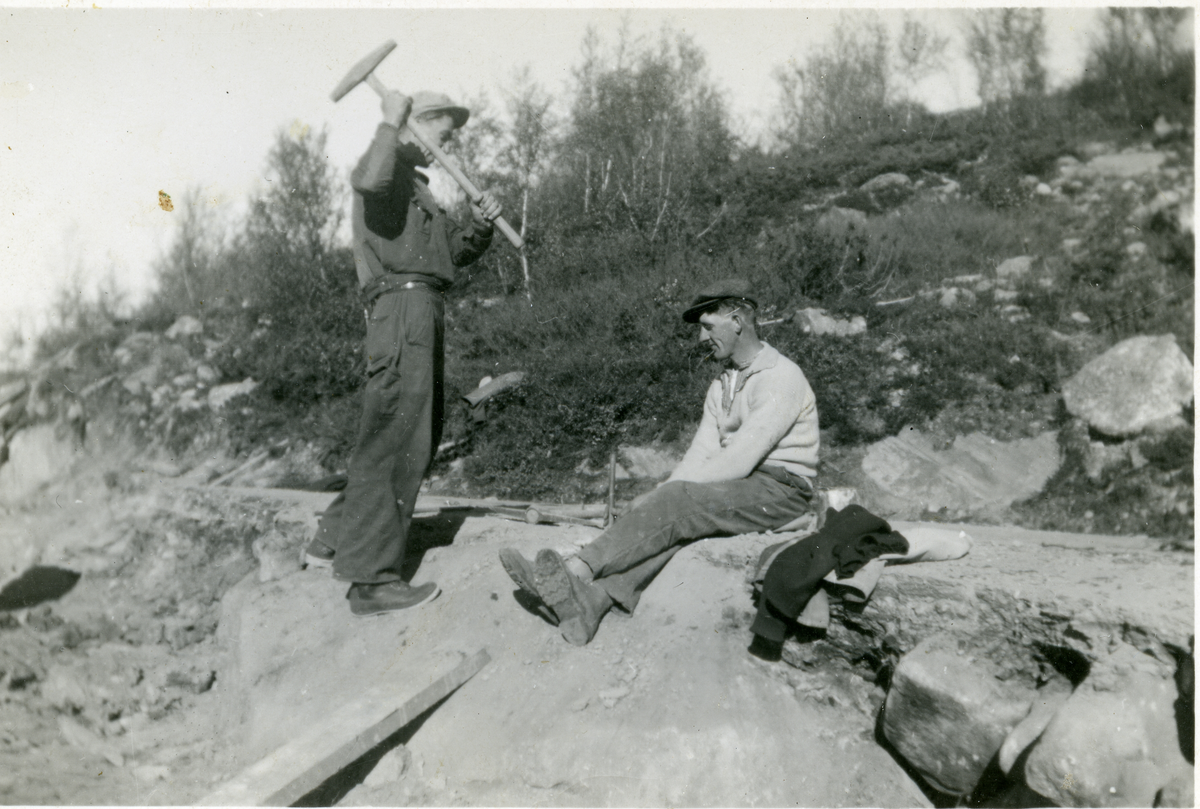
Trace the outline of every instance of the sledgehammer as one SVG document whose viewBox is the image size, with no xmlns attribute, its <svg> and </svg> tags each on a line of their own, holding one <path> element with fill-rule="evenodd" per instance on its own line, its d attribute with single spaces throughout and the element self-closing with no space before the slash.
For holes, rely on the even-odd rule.
<svg viewBox="0 0 1200 809">
<path fill-rule="evenodd" d="M 351 90 L 364 81 L 378 94 L 383 97 L 389 92 L 388 88 L 374 75 L 374 71 L 398 44 L 393 40 L 389 40 L 355 64 L 331 93 L 331 99 L 336 103 Z M 482 193 L 449 158 L 437 144 L 427 139 L 418 128 L 410 126 L 409 130 L 420 143 L 455 180 L 473 203 L 478 204 L 482 198 Z M 521 249 L 525 243 L 522 238 L 503 217 L 499 217 L 493 222 L 516 248 Z"/>
</svg>

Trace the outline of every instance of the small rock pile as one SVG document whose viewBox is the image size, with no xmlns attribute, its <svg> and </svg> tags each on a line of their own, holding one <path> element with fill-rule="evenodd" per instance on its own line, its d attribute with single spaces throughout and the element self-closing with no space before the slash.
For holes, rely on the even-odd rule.
<svg viewBox="0 0 1200 809">
<path fill-rule="evenodd" d="M 1115 153 L 1108 144 L 1091 144 L 1081 151 L 1095 155 L 1084 163 L 1069 155 L 1058 159 L 1056 175 L 1046 183 L 1038 183 L 1036 194 L 1071 204 L 1077 212 L 1086 216 L 1094 216 L 1112 204 L 1114 200 L 1127 199 L 1134 205 L 1127 222 L 1138 229 L 1148 228 L 1156 217 L 1161 217 L 1184 234 L 1193 232 L 1194 182 L 1190 165 L 1182 163 L 1180 154 L 1172 150 L 1156 151 L 1151 143 L 1127 148 Z"/>
<path fill-rule="evenodd" d="M 116 379 L 129 397 L 124 406 L 139 419 L 139 427 L 144 431 L 154 431 L 169 440 L 174 431 L 185 419 L 204 411 L 219 411 L 239 396 L 252 392 L 258 386 L 253 379 L 219 385 L 220 373 L 209 364 L 223 344 L 217 340 L 205 338 L 202 322 L 190 316 L 182 316 L 162 335 L 146 332 L 136 332 L 123 340 L 112 353 L 118 369 Z"/>
</svg>

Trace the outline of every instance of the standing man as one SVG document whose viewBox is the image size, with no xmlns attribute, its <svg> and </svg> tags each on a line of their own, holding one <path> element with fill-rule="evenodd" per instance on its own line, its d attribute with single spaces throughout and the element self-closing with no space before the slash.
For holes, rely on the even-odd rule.
<svg viewBox="0 0 1200 809">
<path fill-rule="evenodd" d="M 444 146 L 467 120 L 470 112 L 440 93 L 418 92 L 411 98 L 393 90 L 382 98 L 383 119 L 369 148 L 353 172 L 353 252 L 364 305 L 368 313 L 366 385 L 358 437 L 349 463 L 347 486 L 322 517 L 317 534 L 305 553 L 308 565 L 333 566 L 333 577 L 351 583 L 347 596 L 353 614 L 362 615 L 417 606 L 435 598 L 441 592 L 434 582 L 413 586 L 400 579 L 407 537 L 417 493 L 439 443 L 443 424 L 443 292 L 455 281 L 455 269 L 473 263 L 490 246 L 493 220 L 501 215 L 501 205 L 487 192 L 478 205 L 472 204 L 473 220 L 468 229 L 457 226 L 436 203 L 419 168 L 430 166 L 434 158 L 412 134 L 416 128 L 429 140 Z"/>
<path fill-rule="evenodd" d="M 756 297 L 748 282 L 731 278 L 703 290 L 683 314 L 684 321 L 700 324 L 700 340 L 727 369 L 710 385 L 699 428 L 686 455 L 664 484 L 635 501 L 628 513 L 573 557 L 564 560 L 553 549 L 541 549 L 533 563 L 508 547 L 500 552 L 501 562 L 518 587 L 548 607 L 566 641 L 583 646 L 592 639 L 604 615 L 614 604 L 632 613 L 645 587 L 686 541 L 718 535 L 734 535 L 780 528 L 811 508 L 818 462 L 819 434 L 815 397 L 800 368 L 756 336 Z"/>
</svg>

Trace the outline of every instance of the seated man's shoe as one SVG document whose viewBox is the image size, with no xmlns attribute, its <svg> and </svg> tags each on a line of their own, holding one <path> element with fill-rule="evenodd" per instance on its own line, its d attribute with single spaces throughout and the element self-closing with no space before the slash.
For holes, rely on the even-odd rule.
<svg viewBox="0 0 1200 809">
<path fill-rule="evenodd" d="M 559 618 L 559 627 L 564 639 L 576 646 L 586 645 L 593 637 L 603 617 L 614 603 L 605 590 L 598 585 L 585 583 L 569 571 L 559 554 L 550 549 L 543 549 L 536 557 L 534 570 L 537 589 L 543 599 Z"/>
<path fill-rule="evenodd" d="M 532 600 L 536 606 L 538 613 L 556 627 L 559 623 L 558 617 L 551 609 L 542 597 L 537 588 L 536 581 L 536 575 L 533 564 L 513 548 L 504 548 L 499 551 L 499 557 L 503 567 L 509 576 L 522 592 Z"/>
<path fill-rule="evenodd" d="M 356 615 L 366 615 L 415 607 L 431 601 L 440 594 L 440 589 L 435 583 L 429 582 L 415 587 L 402 581 L 395 581 L 379 584 L 352 584 L 347 593 L 352 613 Z"/>
<path fill-rule="evenodd" d="M 503 567 L 509 576 L 518 587 L 530 596 L 541 600 L 541 596 L 537 589 L 533 564 L 513 548 L 502 548 L 499 552 L 499 557 Z"/>
<path fill-rule="evenodd" d="M 314 538 L 302 552 L 301 562 L 302 568 L 332 568 L 335 550 Z"/>
</svg>

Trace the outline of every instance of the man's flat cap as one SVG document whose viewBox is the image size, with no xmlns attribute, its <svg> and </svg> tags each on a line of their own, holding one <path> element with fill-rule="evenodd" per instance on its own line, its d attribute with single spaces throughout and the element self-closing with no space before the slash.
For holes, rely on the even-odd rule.
<svg viewBox="0 0 1200 809">
<path fill-rule="evenodd" d="M 459 105 L 455 105 L 447 95 L 426 91 L 418 91 L 413 94 L 412 98 L 413 102 L 410 116 L 414 117 L 430 113 L 439 113 L 448 115 L 452 118 L 454 128 L 461 128 L 467 121 L 469 117 L 469 110 Z"/>
<path fill-rule="evenodd" d="M 749 282 L 740 278 L 730 278 L 715 282 L 704 289 L 695 297 L 691 305 L 682 315 L 685 322 L 696 323 L 701 315 L 726 300 L 737 300 L 744 301 L 757 309 L 758 305 L 755 295 Z"/>
</svg>

